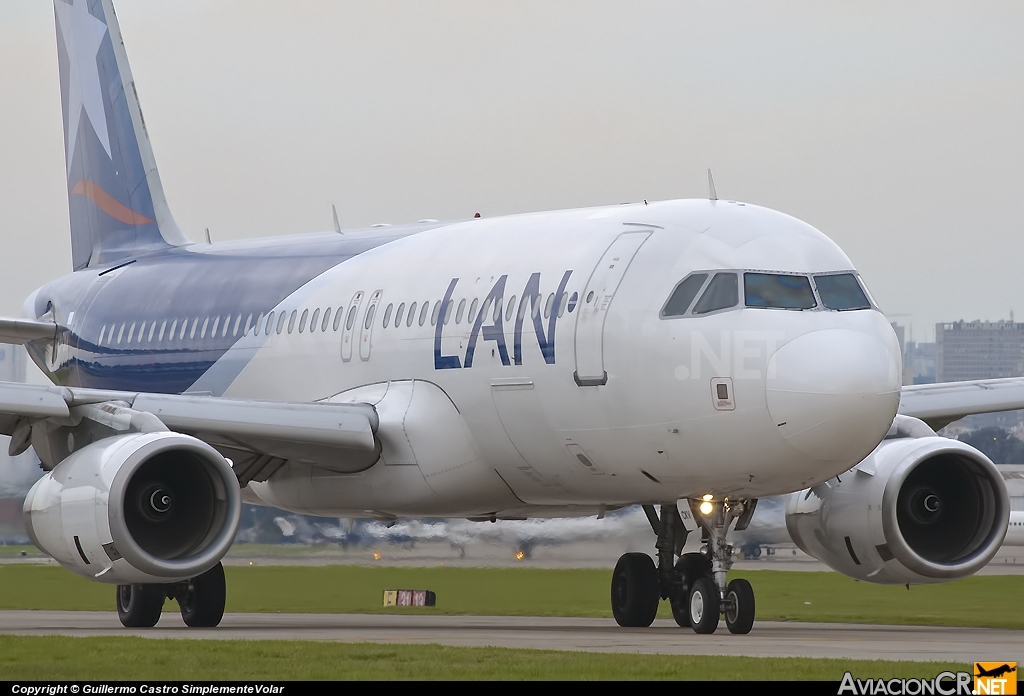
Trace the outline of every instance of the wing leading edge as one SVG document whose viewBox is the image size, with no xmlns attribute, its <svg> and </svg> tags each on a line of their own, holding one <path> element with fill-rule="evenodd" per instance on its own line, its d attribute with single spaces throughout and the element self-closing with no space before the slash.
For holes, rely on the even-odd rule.
<svg viewBox="0 0 1024 696">
<path fill-rule="evenodd" d="M 968 415 L 1024 409 L 1024 377 L 905 386 L 902 390 L 898 413 L 920 419 L 936 430 Z"/>
</svg>

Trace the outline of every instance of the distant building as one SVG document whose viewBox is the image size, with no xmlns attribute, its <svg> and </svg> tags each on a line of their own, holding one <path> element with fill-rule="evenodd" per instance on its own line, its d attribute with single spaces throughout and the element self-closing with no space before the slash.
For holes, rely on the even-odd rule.
<svg viewBox="0 0 1024 696">
<path fill-rule="evenodd" d="M 17 346 L 6 344 L 0 344 L 0 381 L 15 382 L 24 382 L 26 378 L 27 355 L 25 349 L 21 346 Z"/>
<path fill-rule="evenodd" d="M 909 373 L 909 379 L 904 379 L 904 384 L 928 384 L 936 382 L 936 344 L 932 342 L 919 342 L 909 341 L 904 356 L 904 373 L 906 377 Z"/>
<path fill-rule="evenodd" d="M 969 322 L 936 323 L 936 381 L 941 382 L 1014 377 L 1024 375 L 1024 324 L 1010 321 L 987 322 L 977 321 Z"/>
</svg>

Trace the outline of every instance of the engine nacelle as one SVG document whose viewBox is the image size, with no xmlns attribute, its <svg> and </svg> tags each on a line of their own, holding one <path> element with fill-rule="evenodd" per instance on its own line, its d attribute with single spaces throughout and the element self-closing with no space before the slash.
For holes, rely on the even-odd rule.
<svg viewBox="0 0 1024 696">
<path fill-rule="evenodd" d="M 965 443 L 938 436 L 921 421 L 899 415 L 887 438 L 857 466 L 841 476 L 790 496 L 785 520 L 792 540 L 804 551 L 840 572 L 857 579 L 886 584 L 921 584 L 947 581 L 969 576 L 987 564 L 999 548 L 1008 529 L 1009 499 L 1001 473 L 985 455 Z"/>
<path fill-rule="evenodd" d="M 191 436 L 166 431 L 126 434 L 99 440 L 69 455 L 35 484 L 24 501 L 25 527 L 33 543 L 67 568 L 90 579 L 117 584 L 169 583 L 195 577 L 216 565 L 229 549 L 237 533 L 241 508 L 241 497 L 237 480 L 228 461 L 209 445 Z"/>
</svg>

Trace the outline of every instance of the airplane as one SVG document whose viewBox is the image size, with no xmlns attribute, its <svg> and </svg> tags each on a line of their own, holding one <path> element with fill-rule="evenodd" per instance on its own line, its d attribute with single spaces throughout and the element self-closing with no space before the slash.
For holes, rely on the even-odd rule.
<svg viewBox="0 0 1024 696">
<path fill-rule="evenodd" d="M 976 677 L 1000 677 L 1006 674 L 1011 673 L 1016 671 L 1016 667 L 1004 663 L 1003 665 L 994 668 L 990 670 L 987 670 L 976 664 L 977 670 Z"/>
<path fill-rule="evenodd" d="M 25 499 L 25 526 L 34 544 L 78 575 L 115 585 L 118 616 L 126 627 L 154 626 L 167 599 L 176 599 L 188 627 L 217 626 L 223 615 L 226 590 L 221 560 L 235 538 L 242 501 L 316 515 L 379 519 L 455 517 L 482 520 L 598 515 L 642 503 L 656 537 L 657 562 L 644 552 L 623 554 L 611 575 L 611 612 L 621 626 L 650 626 L 662 598 L 670 601 L 677 623 L 706 635 L 723 619 L 730 633 L 749 633 L 756 613 L 751 583 L 726 577 L 733 560 L 728 533 L 748 525 L 759 498 L 808 490 L 795 514 L 802 536 L 842 571 L 879 582 L 937 582 L 970 575 L 993 556 L 1008 529 L 1006 488 L 993 464 L 976 449 L 939 437 L 917 417 L 1023 407 L 1022 395 L 997 400 L 917 389 L 908 405 L 897 338 L 847 255 L 823 233 L 791 216 L 755 205 L 718 199 L 710 175 L 708 199 L 663 201 L 218 243 L 192 243 L 175 223 L 163 189 L 111 0 L 54 0 L 74 271 L 39 288 L 25 302 L 25 318 L 0 318 L 0 341 L 23 344 L 53 386 L 0 384 L 0 432 L 10 435 L 12 456 L 32 446 L 47 471 Z M 682 553 L 687 535 L 700 528 L 703 553 Z M 928 531 L 956 531 L 947 543 Z"/>
</svg>

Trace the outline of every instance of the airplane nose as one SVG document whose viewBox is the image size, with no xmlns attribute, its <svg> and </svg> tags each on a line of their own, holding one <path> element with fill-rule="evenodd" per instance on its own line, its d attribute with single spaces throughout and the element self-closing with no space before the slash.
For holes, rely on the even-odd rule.
<svg viewBox="0 0 1024 696">
<path fill-rule="evenodd" d="M 827 329 L 802 335 L 778 349 L 769 361 L 766 383 L 767 406 L 780 435 L 797 450 L 818 460 L 831 462 L 865 456 L 881 439 L 891 425 L 899 404 L 901 381 L 899 356 L 880 335 L 845 329 Z"/>
</svg>

